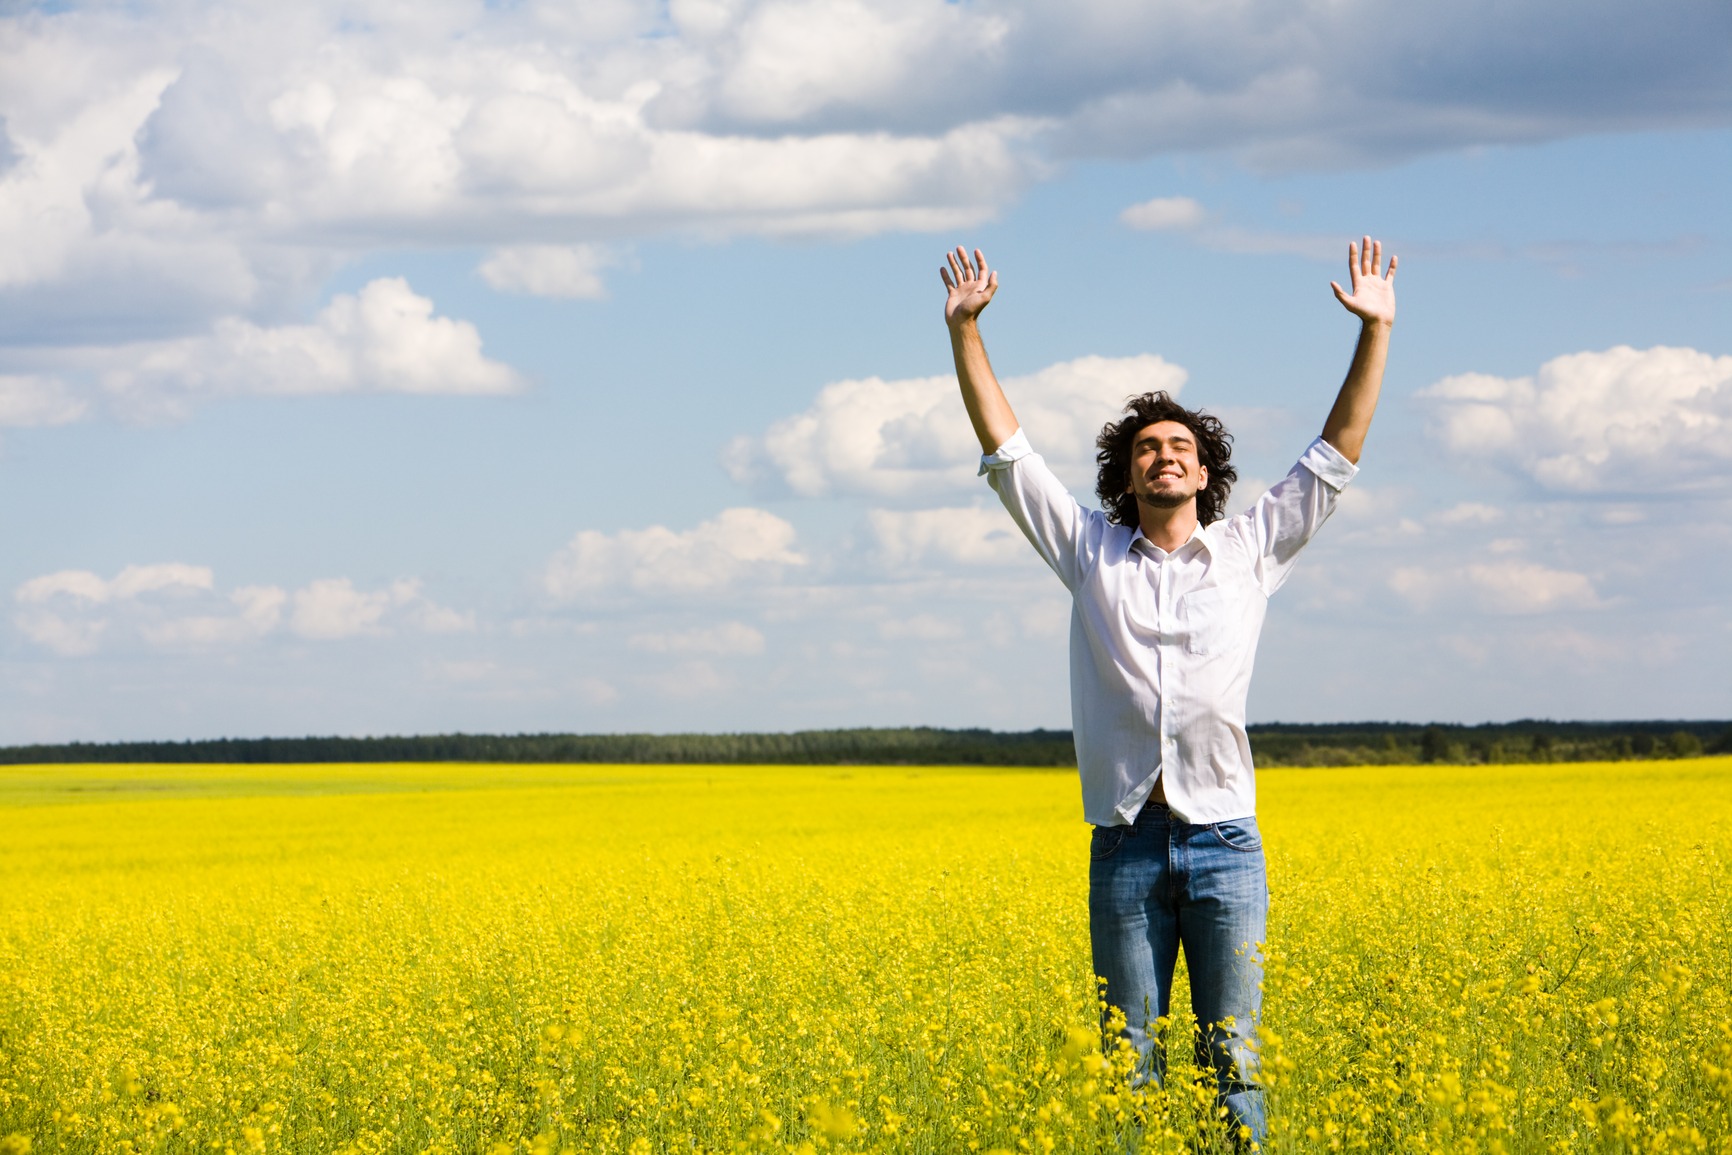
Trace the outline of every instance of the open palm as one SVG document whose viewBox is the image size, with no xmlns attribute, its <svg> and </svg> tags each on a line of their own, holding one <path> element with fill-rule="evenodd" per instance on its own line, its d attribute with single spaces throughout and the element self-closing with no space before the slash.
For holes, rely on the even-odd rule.
<svg viewBox="0 0 1732 1155">
<path fill-rule="evenodd" d="M 947 289 L 945 316 L 947 323 L 954 326 L 977 317 L 995 295 L 997 287 L 997 273 L 989 271 L 981 250 L 975 249 L 971 259 L 964 248 L 960 246 L 953 252 L 947 254 L 947 268 L 941 269 L 941 277 Z"/>
<path fill-rule="evenodd" d="M 1381 270 L 1381 243 L 1365 236 L 1361 245 L 1349 244 L 1350 293 L 1332 280 L 1331 288 L 1344 307 L 1368 323 L 1392 324 L 1395 316 L 1395 298 L 1393 281 L 1398 259 L 1391 255 L 1386 273 Z"/>
</svg>

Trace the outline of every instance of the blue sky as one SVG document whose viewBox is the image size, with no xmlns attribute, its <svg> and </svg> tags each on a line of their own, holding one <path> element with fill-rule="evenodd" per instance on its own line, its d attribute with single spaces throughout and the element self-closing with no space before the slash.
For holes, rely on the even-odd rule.
<svg viewBox="0 0 1732 1155">
<path fill-rule="evenodd" d="M 448 731 L 781 729 L 841 725 L 1067 725 L 1064 596 L 977 482 L 942 325 L 937 267 L 947 244 L 980 245 L 1003 276 L 983 331 L 1032 438 L 1088 501 L 1087 436 L 1129 391 L 1172 384 L 1239 433 L 1239 506 L 1283 472 L 1319 428 L 1352 348 L 1354 325 L 1329 295 L 1350 239 L 1369 231 L 1401 255 L 1400 310 L 1384 404 L 1350 496 L 1272 608 L 1252 697 L 1253 720 L 1727 717 L 1732 685 L 1725 575 L 1732 560 L 1732 236 L 1732 18 L 1722 6 L 1600 7 L 1046 5 L 683 1 L 669 5 L 556 5 L 58 6 L 0 16 L 0 599 L 0 741 Z"/>
</svg>

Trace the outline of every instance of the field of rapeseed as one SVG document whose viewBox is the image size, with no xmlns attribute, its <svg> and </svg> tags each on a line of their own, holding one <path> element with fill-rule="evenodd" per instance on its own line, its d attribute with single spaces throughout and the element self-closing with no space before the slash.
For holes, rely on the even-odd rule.
<svg viewBox="0 0 1732 1155">
<path fill-rule="evenodd" d="M 0 1152 L 491 1152 L 1072 1151 L 1199 1151 L 1223 1146 L 1190 1067 L 1186 1021 L 1171 1024 L 1175 1065 L 1158 1095 L 1126 1088 L 1123 1056 L 1099 1045 L 1085 924 L 1087 839 L 1072 773 L 945 768 L 312 766 L 0 768 Z M 1643 763 L 1265 771 L 1259 784 L 1273 898 L 1264 1044 L 1276 1151 L 1732 1151 L 1732 758 Z"/>
</svg>

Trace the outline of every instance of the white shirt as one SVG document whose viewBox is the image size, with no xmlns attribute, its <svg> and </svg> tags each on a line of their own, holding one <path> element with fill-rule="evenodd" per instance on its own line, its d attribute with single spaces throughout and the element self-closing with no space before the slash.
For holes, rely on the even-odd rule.
<svg viewBox="0 0 1732 1155">
<path fill-rule="evenodd" d="M 1254 774 L 1245 724 L 1247 694 L 1268 598 L 1286 581 L 1300 549 L 1326 520 L 1357 468 L 1322 438 L 1315 440 L 1286 477 L 1240 514 L 1197 529 L 1185 544 L 1171 554 L 1152 544 L 1138 528 L 1114 525 L 1101 511 L 1084 509 L 1037 455 L 1020 429 L 1001 448 L 982 458 L 981 470 L 1025 535 L 1073 595 L 1070 649 L 1073 729 L 1087 822 L 1104 826 L 1131 824 L 1163 774 L 1166 802 L 1179 820 L 1200 825 L 1255 815 Z"/>
</svg>

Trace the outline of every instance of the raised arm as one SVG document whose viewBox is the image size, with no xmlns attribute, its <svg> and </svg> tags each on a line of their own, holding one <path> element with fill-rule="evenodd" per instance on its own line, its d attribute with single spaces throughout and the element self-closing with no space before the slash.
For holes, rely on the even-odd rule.
<svg viewBox="0 0 1732 1155">
<path fill-rule="evenodd" d="M 1322 437 L 1349 460 L 1357 464 L 1378 401 L 1395 312 L 1393 281 L 1398 259 L 1391 256 L 1386 273 L 1380 274 L 1381 244 L 1366 236 L 1360 246 L 1349 244 L 1351 294 L 1333 281 L 1330 286 L 1344 307 L 1361 319 L 1362 327 L 1350 368 L 1322 432 Z"/>
<path fill-rule="evenodd" d="M 966 409 L 984 453 L 993 453 L 1016 433 L 1018 422 L 990 366 L 978 326 L 979 315 L 997 292 L 997 273 L 989 271 L 980 249 L 975 249 L 972 260 L 961 246 L 947 256 L 948 267 L 940 270 L 947 292 L 945 317 L 950 333 L 956 370 Z"/>
</svg>

